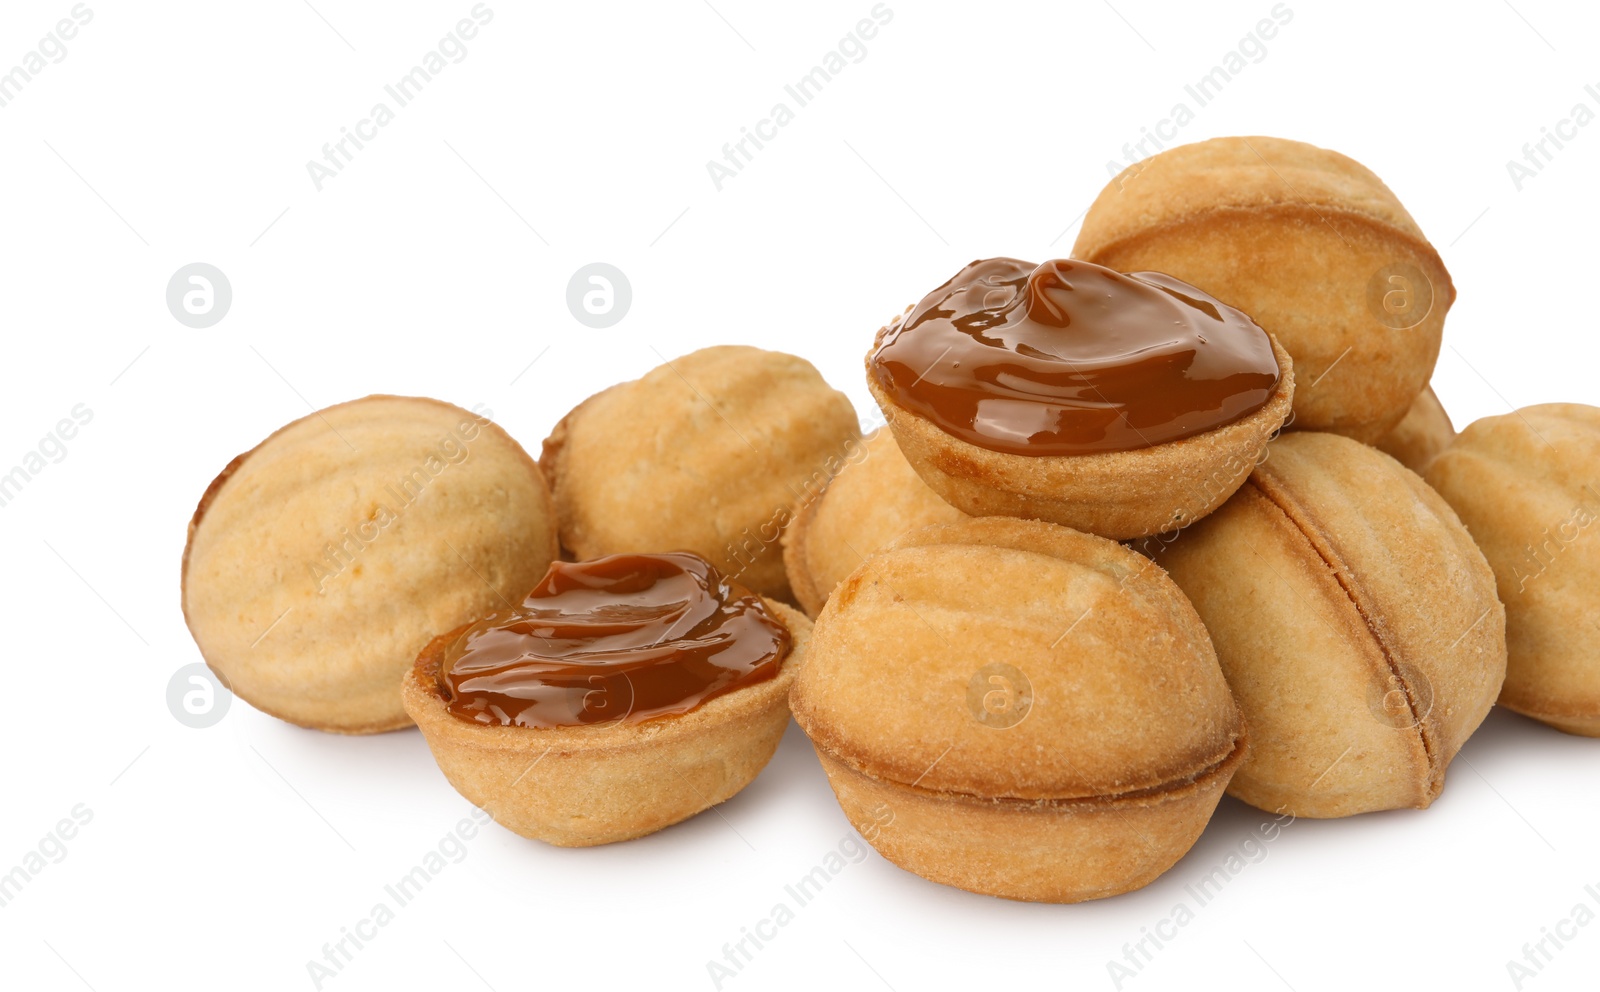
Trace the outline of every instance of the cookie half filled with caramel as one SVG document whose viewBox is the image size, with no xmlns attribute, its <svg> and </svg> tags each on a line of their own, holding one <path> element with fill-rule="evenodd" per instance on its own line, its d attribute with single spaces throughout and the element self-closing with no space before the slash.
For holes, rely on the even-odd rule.
<svg viewBox="0 0 1600 992">
<path fill-rule="evenodd" d="M 403 700 L 453 787 L 516 833 L 563 846 L 589 846 L 637 837 L 670 826 L 732 796 L 754 779 L 772 756 L 788 722 L 787 696 L 812 624 L 795 610 L 755 595 L 691 552 L 622 554 L 575 563 L 556 562 L 526 599 L 433 639 L 404 679 Z"/>
<path fill-rule="evenodd" d="M 1078 260 L 1052 260 L 1040 264 L 997 257 L 973 262 L 881 330 L 867 359 L 868 382 L 907 460 L 932 490 L 969 515 L 1040 518 L 1120 540 L 1176 529 L 1210 513 L 1240 486 L 1269 439 L 1288 417 L 1294 386 L 1292 361 L 1275 340 L 1246 314 L 1177 279 L 1156 272 L 1124 273 Z"/>
</svg>

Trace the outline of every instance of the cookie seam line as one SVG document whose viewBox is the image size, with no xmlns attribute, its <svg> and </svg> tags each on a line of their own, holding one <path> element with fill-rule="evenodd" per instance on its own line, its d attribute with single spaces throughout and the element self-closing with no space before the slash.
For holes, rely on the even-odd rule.
<svg viewBox="0 0 1600 992">
<path fill-rule="evenodd" d="M 1145 800 L 1160 800 L 1202 783 L 1216 775 L 1238 757 L 1247 745 L 1244 734 L 1234 737 L 1232 747 L 1221 759 L 1191 774 L 1142 789 L 1077 797 L 1046 797 L 1034 799 L 1012 796 L 987 796 L 956 790 L 935 790 L 887 779 L 880 780 L 908 789 L 926 798 L 941 799 L 1020 807 L 1063 807 L 1086 804 L 1104 805 Z M 867 773 L 858 769 L 858 773 Z"/>
<path fill-rule="evenodd" d="M 1220 758 L 1191 773 L 1151 786 L 1119 792 L 1105 792 L 1082 796 L 1029 798 L 1016 796 L 988 796 L 966 791 L 932 789 L 881 776 L 861 766 L 857 760 L 813 737 L 805 725 L 800 725 L 813 745 L 855 773 L 870 778 L 879 783 L 907 789 L 922 798 L 941 800 L 951 800 L 1024 807 L 1056 807 L 1087 804 L 1103 804 L 1165 798 L 1186 788 L 1198 785 L 1240 759 L 1248 745 L 1248 732 L 1234 733 L 1229 751 Z"/>
<path fill-rule="evenodd" d="M 1229 213 L 1253 213 L 1286 210 L 1324 222 L 1330 218 L 1349 221 L 1366 226 L 1378 233 L 1391 234 L 1437 259 L 1450 287 L 1452 304 L 1455 297 L 1454 287 L 1437 249 L 1423 236 L 1414 235 L 1396 226 L 1387 219 L 1374 214 L 1329 204 L 1319 204 L 1302 200 L 1284 200 L 1263 204 L 1236 204 L 1207 206 L 1113 238 L 1094 250 L 1093 255 L 1099 255 L 1151 237 L 1160 232 L 1179 227 L 1220 214 Z"/>
<path fill-rule="evenodd" d="M 1289 512 L 1289 506 L 1300 509 L 1291 496 L 1275 483 L 1261 484 L 1266 481 L 1256 472 L 1245 482 L 1271 504 L 1313 549 L 1362 621 L 1374 643 L 1378 648 L 1391 675 L 1404 691 L 1408 708 L 1428 765 L 1429 787 L 1437 764 L 1435 745 L 1425 727 L 1425 721 L 1418 716 L 1413 689 L 1401 672 L 1394 652 L 1374 623 L 1374 617 L 1361 605 L 1339 566 L 1344 563 L 1336 561 L 1331 546 L 1326 547 L 1301 525 L 1296 515 Z"/>
</svg>

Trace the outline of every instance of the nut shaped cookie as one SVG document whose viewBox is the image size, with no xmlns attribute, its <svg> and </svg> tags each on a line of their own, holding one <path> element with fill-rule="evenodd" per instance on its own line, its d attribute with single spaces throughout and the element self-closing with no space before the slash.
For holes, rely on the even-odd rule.
<svg viewBox="0 0 1600 992">
<path fill-rule="evenodd" d="M 1486 560 L 1451 508 L 1417 476 L 1378 450 L 1337 435 L 1301 431 L 1280 437 L 1240 491 L 1216 513 L 1175 537 L 1156 556 L 1203 618 L 1251 732 L 1251 753 L 1230 786 L 1231 794 L 1262 809 L 1315 818 L 1430 805 L 1442 790 L 1446 767 L 1491 708 L 1506 674 L 1505 616 Z"/>
<path fill-rule="evenodd" d="M 1337 432 L 1371 444 L 1399 422 L 1428 381 L 1438 355 L 1444 319 L 1456 292 L 1439 255 L 1392 191 L 1369 169 L 1341 154 L 1296 141 L 1267 137 L 1224 137 L 1172 148 L 1127 168 L 1104 188 L 1085 215 L 1073 256 L 1125 271 L 1148 269 L 1173 275 L 1248 313 L 1289 350 L 1302 382 L 1294 398 L 1294 425 L 1299 429 Z"/>
<path fill-rule="evenodd" d="M 557 554 L 555 519 L 549 490 L 536 464 L 517 443 L 487 418 L 433 399 L 373 396 L 325 409 L 289 424 L 228 465 L 206 491 L 191 521 L 183 560 L 182 601 L 185 618 L 203 657 L 233 691 L 257 708 L 298 725 L 342 733 L 373 733 L 410 725 L 398 692 L 401 676 L 432 637 L 528 592 Z"/>
<path fill-rule="evenodd" d="M 544 443 L 541 463 L 554 491 L 563 546 L 579 560 L 617 553 L 689 550 L 703 556 L 724 573 L 762 594 L 786 600 L 791 596 L 779 542 L 795 505 L 821 489 L 840 468 L 860 436 L 858 418 L 849 400 L 826 383 L 811 364 L 796 356 L 744 346 L 717 346 L 677 358 L 632 381 L 606 389 L 570 411 Z"/>
<path fill-rule="evenodd" d="M 1509 708 L 1573 734 L 1600 737 L 1600 526 L 1600 408 L 1577 404 L 1547 404 L 1473 422 L 1428 468 L 1426 478 L 1459 513 L 1493 567 L 1506 612 L 1509 659 L 1506 681 L 1499 701 Z"/>
<path fill-rule="evenodd" d="M 1049 523 L 990 517 L 928 527 L 906 535 L 860 565 L 832 594 L 815 623 L 810 652 L 790 700 L 797 721 L 810 738 L 847 817 L 888 860 L 927 879 L 970 891 L 1028 901 L 1073 902 L 1110 896 L 1143 886 L 1173 865 L 1199 836 L 1245 752 L 1245 728 L 1201 623 L 1186 599 L 1157 566 L 1114 542 Z"/>
</svg>

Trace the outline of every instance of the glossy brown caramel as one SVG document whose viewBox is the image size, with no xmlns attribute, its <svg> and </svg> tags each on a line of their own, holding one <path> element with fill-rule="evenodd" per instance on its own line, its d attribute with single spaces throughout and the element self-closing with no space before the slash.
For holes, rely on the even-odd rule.
<svg viewBox="0 0 1600 992">
<path fill-rule="evenodd" d="M 1133 450 L 1195 435 L 1235 422 L 1264 407 L 1278 385 L 1280 373 L 1268 335 L 1245 314 L 1170 276 L 1151 272 L 1126 274 L 1079 260 L 1053 260 L 1037 265 L 1005 257 L 974 261 L 883 330 L 870 359 L 870 374 L 894 402 L 960 439 L 991 450 L 1037 456 Z"/>
<path fill-rule="evenodd" d="M 727 579 L 704 559 L 689 553 L 615 555 L 577 563 L 556 562 L 519 608 L 496 613 L 462 629 L 443 650 L 437 682 L 449 712 L 462 719 L 485 724 L 544 728 L 644 720 L 688 712 L 713 697 L 775 677 L 791 641 L 787 629 L 754 593 Z"/>
</svg>

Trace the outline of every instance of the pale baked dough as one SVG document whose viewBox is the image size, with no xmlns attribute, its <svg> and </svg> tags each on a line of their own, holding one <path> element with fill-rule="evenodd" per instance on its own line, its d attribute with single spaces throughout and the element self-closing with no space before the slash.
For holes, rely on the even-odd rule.
<svg viewBox="0 0 1600 992">
<path fill-rule="evenodd" d="M 825 382 L 810 363 L 795 356 L 743 346 L 707 348 L 668 362 L 636 381 L 619 384 L 592 397 L 567 414 L 544 443 L 541 462 L 556 497 L 563 546 L 578 560 L 617 553 L 693 551 L 731 578 L 762 594 L 785 599 L 791 596 L 779 542 L 797 504 L 821 491 L 860 440 L 858 418 L 848 399 Z"/>
<path fill-rule="evenodd" d="M 1453 441 L 1456 435 L 1450 418 L 1430 386 L 1424 389 L 1405 416 L 1394 428 L 1376 442 L 1375 446 L 1392 456 L 1414 472 L 1423 473 L 1429 463 Z"/>
<path fill-rule="evenodd" d="M 1570 733 L 1600 738 L 1600 409 L 1582 404 L 1544 404 L 1474 422 L 1427 468 L 1427 479 L 1459 513 L 1493 567 L 1505 608 L 1509 661 L 1500 703 Z"/>
<path fill-rule="evenodd" d="M 1416 475 L 1376 449 L 1333 434 L 1297 431 L 1272 442 L 1267 459 L 1224 507 L 1178 536 L 1157 556 L 1203 618 L 1251 731 L 1252 752 L 1230 786 L 1230 793 L 1262 809 L 1308 817 L 1335 817 L 1377 810 L 1428 806 L 1440 795 L 1448 765 L 1490 710 L 1506 673 L 1505 615 L 1484 557 L 1451 508 Z"/>
<path fill-rule="evenodd" d="M 303 726 L 343 733 L 377 733 L 409 725 L 398 694 L 399 677 L 433 636 L 525 596 L 542 577 L 558 551 L 551 495 L 536 464 L 515 441 L 488 419 L 436 399 L 373 396 L 327 408 L 287 425 L 229 464 L 205 492 L 190 525 L 183 561 L 183 613 L 203 657 L 235 694 L 267 713 Z"/>
<path fill-rule="evenodd" d="M 1280 368 L 1279 384 L 1261 409 L 1234 423 L 1182 439 L 1133 450 L 1057 456 L 1031 456 L 991 450 L 950 435 L 929 420 L 898 406 L 878 384 L 868 367 L 868 387 L 879 404 L 906 460 L 934 493 L 969 515 L 1042 519 L 1113 539 L 1131 539 L 1177 529 L 1209 514 L 1239 487 L 1289 414 L 1296 386 L 1293 361 L 1275 339 L 1272 346 Z"/>
<path fill-rule="evenodd" d="M 784 562 L 795 597 L 808 616 L 816 616 L 832 589 L 865 559 L 899 536 L 919 527 L 965 519 L 967 515 L 942 500 L 919 477 L 900 452 L 891 430 L 879 429 L 863 441 L 858 457 L 852 458 L 818 497 L 803 502 L 783 536 Z"/>
<path fill-rule="evenodd" d="M 406 709 L 419 726 L 442 772 L 456 790 L 513 832 L 559 846 L 584 847 L 631 839 L 668 827 L 733 796 L 753 780 L 774 754 L 789 721 L 788 694 L 807 653 L 812 622 L 791 608 L 768 599 L 765 605 L 791 632 L 791 647 L 775 677 L 713 698 L 685 714 L 598 726 L 539 728 L 482 725 L 452 716 L 436 686 L 439 657 L 448 637 L 432 643 L 405 674 L 403 692 Z"/>
<path fill-rule="evenodd" d="M 928 879 L 980 893 L 1033 901 L 1072 902 L 1112 895 L 1145 885 L 1180 859 L 1198 837 L 1245 752 L 1245 728 L 1195 610 L 1157 565 L 1113 542 L 1052 524 L 990 517 L 912 531 L 867 560 L 836 589 L 816 621 L 811 651 L 791 699 L 796 719 L 814 744 L 843 809 L 869 842 L 894 863 Z"/>
<path fill-rule="evenodd" d="M 1443 323 L 1456 291 L 1438 254 L 1396 196 L 1370 170 L 1344 155 L 1297 141 L 1266 137 L 1224 137 L 1168 149 L 1123 171 L 1104 188 L 1085 215 L 1072 255 L 1125 272 L 1153 270 L 1177 277 L 1242 310 L 1279 339 L 1293 357 L 1302 384 L 1294 399 L 1295 428 L 1332 431 L 1372 443 L 1399 422 L 1429 379 L 1439 352 Z"/>
</svg>

